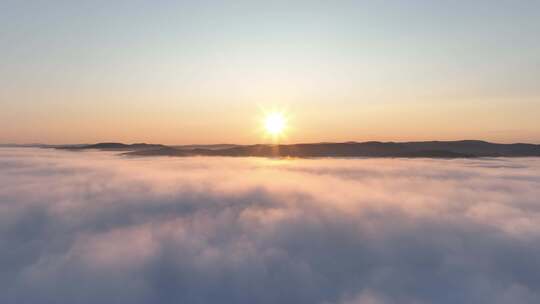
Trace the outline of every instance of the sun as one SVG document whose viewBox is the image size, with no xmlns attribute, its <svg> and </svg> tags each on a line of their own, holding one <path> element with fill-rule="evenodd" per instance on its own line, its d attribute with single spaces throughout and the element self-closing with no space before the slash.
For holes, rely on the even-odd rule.
<svg viewBox="0 0 540 304">
<path fill-rule="evenodd" d="M 270 135 L 275 137 L 281 135 L 284 131 L 286 127 L 286 120 L 283 114 L 278 112 L 273 112 L 275 113 L 268 113 L 264 120 L 264 125 L 266 132 Z"/>
</svg>

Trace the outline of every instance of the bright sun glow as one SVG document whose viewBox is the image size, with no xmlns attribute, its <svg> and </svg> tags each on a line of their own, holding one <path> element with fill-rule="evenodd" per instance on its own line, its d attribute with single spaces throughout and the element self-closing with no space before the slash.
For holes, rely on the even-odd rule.
<svg viewBox="0 0 540 304">
<path fill-rule="evenodd" d="M 268 133 L 273 136 L 277 136 L 283 133 L 284 130 L 286 126 L 286 122 L 285 118 L 282 113 L 276 113 L 278 112 L 274 113 L 271 113 L 267 115 L 264 122 L 265 128 Z"/>
</svg>

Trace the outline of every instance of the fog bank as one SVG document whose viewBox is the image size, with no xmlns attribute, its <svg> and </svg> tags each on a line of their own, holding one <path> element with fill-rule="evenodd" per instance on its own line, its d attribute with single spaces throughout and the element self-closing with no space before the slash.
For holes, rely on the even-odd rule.
<svg viewBox="0 0 540 304">
<path fill-rule="evenodd" d="M 0 303 L 322 303 L 326 304 L 501 303 L 540 303 L 540 158 L 439 160 L 429 159 L 326 159 L 282 160 L 255 158 L 127 158 L 104 152 L 68 152 L 40 149 L 5 149 L 0 150 Z"/>
</svg>

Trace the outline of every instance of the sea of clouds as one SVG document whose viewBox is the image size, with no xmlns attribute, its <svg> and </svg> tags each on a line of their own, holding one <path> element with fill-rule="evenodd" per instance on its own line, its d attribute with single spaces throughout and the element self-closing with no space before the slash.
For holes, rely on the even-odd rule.
<svg viewBox="0 0 540 304">
<path fill-rule="evenodd" d="M 0 303 L 150 303 L 247 303 L 336 304 L 489 303 L 499 304 L 540 303 L 540 158 L 445 160 L 421 159 L 336 159 L 188 158 L 128 158 L 105 152 L 70 152 L 41 149 L 16 149 L 0 149 Z"/>
</svg>

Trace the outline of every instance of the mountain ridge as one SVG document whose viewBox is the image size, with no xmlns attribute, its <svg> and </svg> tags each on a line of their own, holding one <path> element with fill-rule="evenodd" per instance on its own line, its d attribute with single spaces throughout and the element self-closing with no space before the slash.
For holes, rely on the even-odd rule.
<svg viewBox="0 0 540 304">
<path fill-rule="evenodd" d="M 192 156 L 269 157 L 411 157 L 444 158 L 500 157 L 540 157 L 540 145 L 527 143 L 513 143 L 509 144 L 493 143 L 481 140 L 458 140 L 456 141 L 428 141 L 390 142 L 375 141 L 357 142 L 353 141 L 343 142 L 300 143 L 294 144 L 260 144 L 246 145 L 224 144 L 196 145 L 170 145 L 139 143 L 127 144 L 116 142 L 105 142 L 93 144 L 69 145 L 16 145 L 20 147 L 28 147 L 51 148 L 72 151 L 97 150 L 106 151 L 117 151 L 126 156 L 140 157 L 149 156 L 175 156 L 179 157 Z"/>
<path fill-rule="evenodd" d="M 210 149 L 198 147 L 191 149 L 168 148 L 131 151 L 123 154 L 130 156 L 247 156 L 270 157 L 418 157 L 451 158 L 492 157 L 513 157 L 540 156 L 540 145 L 519 143 L 513 144 L 500 144 L 477 140 L 465 140 L 461 141 L 434 141 L 412 142 L 379 142 L 375 141 L 363 142 L 328 143 L 281 144 L 277 145 L 266 144 L 240 145 L 218 149 Z"/>
</svg>

